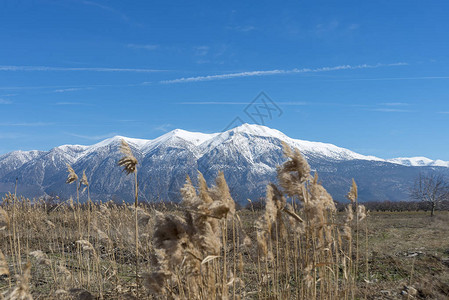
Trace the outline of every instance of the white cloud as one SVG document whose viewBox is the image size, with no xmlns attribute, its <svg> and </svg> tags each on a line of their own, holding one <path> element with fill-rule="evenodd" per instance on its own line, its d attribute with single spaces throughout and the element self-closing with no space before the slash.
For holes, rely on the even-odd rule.
<svg viewBox="0 0 449 300">
<path fill-rule="evenodd" d="M 27 136 L 20 133 L 0 133 L 0 139 L 15 139 L 26 138 Z"/>
<path fill-rule="evenodd" d="M 140 73 L 161 72 L 165 70 L 146 69 L 128 68 L 114 68 L 92 67 L 61 67 L 39 66 L 6 66 L 2 65 L 4 66 L 0 66 L 0 71 L 81 71 L 104 72 L 135 72 Z"/>
<path fill-rule="evenodd" d="M 72 133 L 68 133 L 69 135 L 80 138 L 88 140 L 101 140 L 109 138 L 114 136 L 118 134 L 114 133 L 110 133 L 101 135 L 84 135 Z"/>
<path fill-rule="evenodd" d="M 119 16 L 120 16 L 121 19 L 125 21 L 129 21 L 129 17 L 118 10 L 117 10 L 113 8 L 93 1 L 82 1 L 83 4 L 96 7 L 101 9 L 115 14 Z"/>
<path fill-rule="evenodd" d="M 55 93 L 59 93 L 70 92 L 83 90 L 92 89 L 90 88 L 66 88 L 64 89 L 60 89 L 54 90 Z"/>
<path fill-rule="evenodd" d="M 308 73 L 325 72 L 341 70 L 347 70 L 360 69 L 373 68 L 395 66 L 399 66 L 406 65 L 406 63 L 395 63 L 391 64 L 381 64 L 371 65 L 365 64 L 352 66 L 350 65 L 343 65 L 331 67 L 324 67 L 312 69 L 308 68 L 284 70 L 280 69 L 261 71 L 251 71 L 234 73 L 213 75 L 200 76 L 192 77 L 186 77 L 170 80 L 159 81 L 161 83 L 166 84 L 191 82 L 208 81 L 229 79 L 236 78 L 244 77 L 265 76 L 274 75 L 289 74 Z"/>
<path fill-rule="evenodd" d="M 209 52 L 210 47 L 208 46 L 198 46 L 194 48 L 195 52 L 195 55 L 200 56 L 204 56 L 208 54 Z"/>
<path fill-rule="evenodd" d="M 243 32 L 248 32 L 252 31 L 256 29 L 257 28 L 251 25 L 245 25 L 243 26 L 232 26 L 234 27 L 230 26 L 226 27 L 227 29 Z"/>
<path fill-rule="evenodd" d="M 359 28 L 360 27 L 359 24 L 354 24 L 356 23 L 349 25 L 348 29 L 351 30 L 355 30 Z"/>
<path fill-rule="evenodd" d="M 79 102 L 59 102 L 55 103 L 55 105 L 66 106 L 64 105 L 73 106 L 77 105 L 86 106 L 92 106 L 92 104 L 85 103 Z"/>
<path fill-rule="evenodd" d="M 0 98 L 0 104 L 11 104 L 13 103 L 9 100 L 4 99 Z"/>
<path fill-rule="evenodd" d="M 205 102 L 199 101 L 193 101 L 191 102 L 180 102 L 177 104 L 186 105 L 248 105 L 252 102 L 230 102 L 210 101 L 203 101 Z M 310 103 L 304 102 L 276 102 L 277 105 L 282 105 L 301 106 L 307 105 Z"/>
<path fill-rule="evenodd" d="M 397 109 L 387 108 L 374 108 L 376 109 L 371 109 L 371 111 L 384 112 L 413 112 L 410 110 Z"/>
<path fill-rule="evenodd" d="M 9 127 L 7 126 L 16 127 L 32 127 L 49 126 L 54 125 L 54 123 L 40 122 L 19 122 L 15 123 L 9 122 L 11 123 L 0 123 L 0 126 L 4 126 Z"/>
<path fill-rule="evenodd" d="M 449 79 L 449 76 L 424 76 L 420 77 L 394 77 L 374 78 L 359 78 L 345 79 L 341 79 L 335 81 L 386 81 L 405 80 L 424 80 L 443 79 Z"/>
<path fill-rule="evenodd" d="M 380 105 L 389 106 L 408 106 L 409 104 L 410 103 L 398 102 L 388 102 L 384 103 L 380 103 Z"/>
<path fill-rule="evenodd" d="M 154 130 L 165 132 L 166 132 L 170 131 L 173 127 L 173 125 L 168 123 L 164 124 L 162 124 L 155 127 L 154 126 Z"/>
<path fill-rule="evenodd" d="M 128 48 L 137 49 L 141 49 L 148 50 L 150 51 L 155 50 L 159 48 L 159 45 L 151 44 L 128 44 L 127 46 Z"/>
<path fill-rule="evenodd" d="M 328 33 L 329 32 L 333 32 L 339 27 L 340 23 L 337 21 L 333 21 L 328 23 L 323 23 L 316 25 L 315 29 L 315 33 L 318 34 Z"/>
</svg>

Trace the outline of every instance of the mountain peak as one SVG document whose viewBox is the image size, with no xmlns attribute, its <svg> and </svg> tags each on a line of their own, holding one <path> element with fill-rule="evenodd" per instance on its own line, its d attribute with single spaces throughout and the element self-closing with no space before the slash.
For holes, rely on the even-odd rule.
<svg viewBox="0 0 449 300">
<path fill-rule="evenodd" d="M 34 197 L 44 193 L 68 196 L 74 191 L 65 185 L 66 171 L 66 163 L 70 163 L 77 172 L 84 170 L 90 174 L 96 185 L 91 191 L 93 196 L 108 199 L 114 195 L 127 199 L 131 178 L 123 178 L 116 164 L 119 155 L 118 148 L 122 139 L 127 141 L 141 164 L 139 176 L 145 182 L 151 182 L 142 193 L 161 199 L 179 199 L 179 190 L 182 186 L 186 175 L 195 176 L 197 169 L 207 176 L 206 180 L 211 180 L 218 170 L 223 170 L 235 195 L 243 200 L 262 197 L 266 183 L 276 181 L 276 167 L 285 161 L 282 151 L 282 141 L 291 147 L 297 148 L 307 159 L 311 166 L 319 172 L 324 184 L 328 184 L 335 195 L 343 197 L 352 178 L 357 178 L 366 193 L 362 195 L 364 200 L 387 199 L 404 200 L 407 194 L 408 186 L 412 177 L 423 167 L 449 166 L 449 162 L 435 161 L 421 157 L 386 160 L 371 156 L 366 156 L 332 144 L 308 141 L 290 138 L 279 131 L 262 125 L 244 124 L 220 133 L 204 133 L 175 129 L 154 139 L 137 139 L 116 135 L 91 146 L 63 145 L 44 152 L 15 152 L 0 157 L 0 192 L 7 192 L 17 177 L 22 186 L 29 188 L 29 195 Z M 374 180 L 382 176 L 390 178 L 384 174 L 390 174 L 394 181 L 378 182 L 373 185 Z M 449 173 L 449 168 L 441 168 L 441 171 Z M 391 190 L 391 182 L 395 183 L 395 189 Z"/>
<path fill-rule="evenodd" d="M 445 167 L 449 167 L 449 162 L 440 160 L 433 160 L 426 157 L 419 156 L 415 157 L 400 157 L 386 160 L 389 162 L 407 166 L 426 166 Z"/>
<path fill-rule="evenodd" d="M 229 130 L 228 131 L 236 133 L 241 132 L 253 135 L 260 136 L 264 136 L 280 138 L 285 138 L 286 136 L 281 132 L 275 129 L 273 129 L 263 125 L 245 123 L 241 125 L 236 127 Z"/>
<path fill-rule="evenodd" d="M 150 140 L 134 138 L 125 137 L 125 136 L 116 135 L 116 136 L 111 137 L 97 143 L 89 147 L 95 149 L 116 143 L 120 143 L 123 139 L 124 140 L 129 144 L 131 144 L 139 148 L 143 147 L 144 145 L 150 141 Z"/>
<path fill-rule="evenodd" d="M 96 151 L 100 148 L 119 145 L 121 140 L 125 140 L 135 149 L 140 150 L 144 154 L 158 146 L 166 143 L 180 147 L 185 147 L 181 141 L 185 141 L 192 146 L 198 158 L 226 140 L 234 135 L 249 139 L 257 138 L 260 148 L 265 142 L 260 139 L 266 138 L 279 140 L 285 142 L 292 147 L 296 147 L 307 157 L 321 157 L 336 160 L 362 160 L 379 161 L 408 166 L 424 166 L 449 167 L 449 162 L 440 160 L 434 160 L 424 157 L 400 157 L 386 160 L 376 157 L 359 154 L 348 149 L 342 148 L 332 144 L 295 139 L 289 137 L 278 130 L 262 125 L 245 123 L 223 132 L 215 133 L 205 133 L 189 131 L 181 129 L 175 129 L 160 136 L 154 139 L 143 139 L 133 138 L 117 135 L 109 138 L 90 146 L 72 145 L 63 145 L 49 150 L 64 153 L 70 156 L 70 160 L 75 161 L 79 158 Z M 18 161 L 27 161 L 45 152 L 21 151 L 14 152 Z M 0 156 L 3 160 L 11 153 Z M 237 145 L 243 141 L 239 139 Z M 272 142 L 267 140 L 267 144 Z"/>
<path fill-rule="evenodd" d="M 181 129 L 175 129 L 161 136 L 154 140 L 155 141 L 165 141 L 169 139 L 175 138 L 179 138 L 191 143 L 197 146 L 206 141 L 212 138 L 218 134 L 215 133 L 209 134 L 198 132 L 194 132 L 188 131 Z"/>
</svg>

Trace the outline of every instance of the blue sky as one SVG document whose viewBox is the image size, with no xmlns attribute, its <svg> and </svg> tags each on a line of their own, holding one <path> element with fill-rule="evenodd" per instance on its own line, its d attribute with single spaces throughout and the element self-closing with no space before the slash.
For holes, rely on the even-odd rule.
<svg viewBox="0 0 449 300">
<path fill-rule="evenodd" d="M 91 144 L 114 135 L 151 139 L 175 128 L 206 132 L 219 132 L 237 117 L 242 121 L 254 123 L 244 112 L 246 106 L 263 90 L 283 112 L 264 121 L 265 125 L 277 129 L 294 138 L 332 143 L 361 153 L 387 158 L 402 156 L 426 156 L 430 158 L 449 160 L 449 18 L 449 1 L 154 1 L 2 0 L 0 6 L 0 154 L 14 150 L 47 149 L 63 144 Z"/>
</svg>

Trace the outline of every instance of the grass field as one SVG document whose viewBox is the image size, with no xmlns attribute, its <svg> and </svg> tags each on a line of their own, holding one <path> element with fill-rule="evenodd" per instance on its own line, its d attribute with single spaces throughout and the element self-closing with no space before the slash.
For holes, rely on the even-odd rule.
<svg viewBox="0 0 449 300">
<path fill-rule="evenodd" d="M 57 204 L 50 204 L 43 201 L 32 201 L 9 194 L 4 197 L 0 207 L 0 299 L 246 299 L 449 299 L 449 212 L 440 211 L 432 218 L 426 212 L 367 213 L 364 205 L 358 202 L 357 186 L 354 181 L 346 197 L 350 200 L 343 212 L 338 212 L 332 198 L 320 183 L 317 174 L 312 175 L 308 164 L 298 152 L 285 147 L 285 153 L 288 159 L 278 170 L 279 187 L 273 184 L 268 185 L 263 209 L 255 210 L 251 202 L 247 209 L 237 210 L 223 174 L 219 172 L 214 185 L 208 185 L 200 173 L 196 188 L 188 177 L 181 191 L 183 201 L 179 204 L 139 204 L 137 192 L 135 204 L 95 203 L 91 201 L 81 204 L 71 199 Z M 128 147 L 121 164 L 129 174 L 133 173 L 137 183 L 136 161 Z M 75 183 L 77 196 L 81 186 L 89 187 L 85 173 L 80 179 L 69 165 L 68 183 Z"/>
<path fill-rule="evenodd" d="M 367 294 L 369 299 L 401 299 L 401 292 L 407 299 L 407 295 L 402 291 L 407 291 L 407 287 L 412 286 L 416 291 L 415 299 L 449 299 L 449 212 L 440 212 L 433 218 L 429 218 L 429 213 L 419 212 L 384 213 L 372 213 L 369 219 L 369 243 L 368 247 L 371 282 L 360 288 Z"/>
<path fill-rule="evenodd" d="M 45 206 L 28 207 L 26 204 L 16 211 L 16 241 L 11 249 L 12 232 L 3 230 L 1 236 L 0 250 L 5 254 L 8 268 L 12 274 L 21 274 L 27 261 L 31 262 L 31 272 L 29 282 L 30 292 L 35 299 L 64 298 L 83 299 L 79 295 L 86 290 L 96 298 L 101 296 L 107 299 L 132 299 L 135 294 L 134 265 L 135 261 L 133 235 L 133 210 L 125 206 L 112 206 L 105 210 L 105 205 L 93 207 L 91 216 L 92 228 L 87 228 L 87 212 L 83 211 L 82 231 L 84 236 L 90 235 L 90 242 L 94 250 L 84 251 L 80 271 L 78 262 L 76 241 L 79 240 L 75 210 L 63 209 L 47 213 Z M 412 212 L 390 213 L 370 213 L 368 219 L 368 249 L 365 251 L 365 239 L 360 243 L 359 274 L 356 281 L 356 299 L 400 299 L 404 297 L 414 299 L 449 299 L 449 212 L 440 212 L 432 219 L 426 212 Z M 140 214 L 149 216 L 148 221 L 141 221 L 140 232 L 139 264 L 142 272 L 150 270 L 151 242 L 152 228 L 154 224 L 154 210 L 149 206 L 144 206 Z M 239 214 L 243 225 L 253 243 L 256 243 L 256 230 L 253 222 L 261 215 L 263 211 L 240 210 Z M 245 290 L 250 298 L 258 298 L 258 294 L 249 294 L 253 291 L 258 291 L 257 270 L 251 269 L 253 265 L 245 261 Z M 4 293 L 16 284 L 14 276 L 9 277 L 4 275 L 0 281 L 0 291 Z M 241 251 L 246 261 L 257 255 L 254 251 Z M 365 257 L 368 253 L 369 275 L 367 280 L 365 273 Z M 33 253 L 37 250 L 42 250 L 43 258 Z M 362 229 L 359 236 L 364 237 L 366 233 Z"/>
</svg>

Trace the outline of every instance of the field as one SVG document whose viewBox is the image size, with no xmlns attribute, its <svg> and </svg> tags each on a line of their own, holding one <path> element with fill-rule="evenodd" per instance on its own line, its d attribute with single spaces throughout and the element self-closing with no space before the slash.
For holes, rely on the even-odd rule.
<svg viewBox="0 0 449 300">
<path fill-rule="evenodd" d="M 368 233 L 369 237 L 368 249 L 370 274 L 370 283 L 366 284 L 362 289 L 369 299 L 401 299 L 401 293 L 411 286 L 416 290 L 416 296 L 409 298 L 424 299 L 449 299 L 449 212 L 439 212 L 434 218 L 430 218 L 428 212 L 411 212 L 389 213 L 383 212 L 381 213 L 371 213 L 368 221 L 370 225 Z M 406 299 L 408 295 L 404 293 Z"/>
<path fill-rule="evenodd" d="M 92 227 L 87 229 L 89 215 L 83 208 L 82 237 L 90 236 L 89 240 L 94 250 L 89 249 L 90 245 L 83 245 L 88 250 L 82 253 L 82 262 L 78 261 L 76 241 L 80 239 L 76 217 L 76 211 L 68 207 L 62 209 L 52 210 L 44 205 L 29 206 L 24 203 L 16 206 L 15 241 L 13 230 L 1 231 L 1 242 L 0 249 L 7 258 L 6 266 L 12 274 L 19 274 L 24 271 L 26 261 L 31 263 L 29 283 L 31 293 L 34 299 L 64 298 L 71 299 L 90 299 L 79 296 L 87 291 L 95 298 L 102 296 L 106 299 L 134 299 L 136 292 L 134 273 L 133 210 L 126 206 L 105 205 L 93 207 L 90 215 Z M 361 241 L 359 270 L 365 269 L 365 255 L 368 254 L 369 272 L 367 280 L 363 270 L 356 282 L 356 298 L 379 299 L 399 299 L 410 296 L 410 299 L 447 299 L 449 295 L 449 212 L 440 212 L 432 219 L 426 212 L 411 212 L 389 213 L 370 213 L 367 219 L 368 225 L 368 250 L 365 250 L 365 240 Z M 154 207 L 142 205 L 140 233 L 139 265 L 142 273 L 150 270 L 151 238 L 154 221 Z M 252 224 L 263 212 L 244 209 L 238 212 L 252 243 L 256 243 L 256 231 Z M 258 291 L 257 276 L 252 276 L 251 272 L 258 273 L 249 267 L 242 279 L 245 284 L 245 292 Z M 0 278 L 0 292 L 5 293 L 17 284 L 15 276 Z M 177 209 L 157 206 L 162 213 L 172 212 Z M 365 233 L 362 229 L 360 236 L 365 238 Z M 36 255 L 37 250 L 42 250 L 42 254 Z M 257 294 L 249 297 L 258 298 Z M 404 294 L 411 291 L 411 295 Z"/>
<path fill-rule="evenodd" d="M 196 188 L 188 177 L 181 191 L 184 200 L 179 204 L 139 203 L 136 192 L 136 204 L 98 203 L 91 201 L 82 204 L 78 202 L 79 189 L 84 187 L 88 190 L 89 184 L 84 173 L 80 180 L 69 165 L 68 183 L 73 183 L 75 199 L 56 203 L 49 203 L 42 200 L 33 201 L 10 194 L 3 197 L 0 209 L 0 299 L 279 299 L 448 299 L 449 293 L 449 213 L 441 210 L 432 218 L 425 212 L 367 212 L 363 203 L 359 203 L 356 182 L 348 190 L 348 202 L 343 211 L 338 211 L 334 202 L 298 151 L 284 148 L 288 161 L 278 169 L 279 187 L 273 184 L 268 185 L 263 207 L 258 207 L 252 201 L 245 209 L 236 209 L 223 173 L 219 173 L 214 185 L 208 185 L 200 173 Z M 137 179 L 136 161 L 128 147 L 120 164 Z"/>
</svg>

